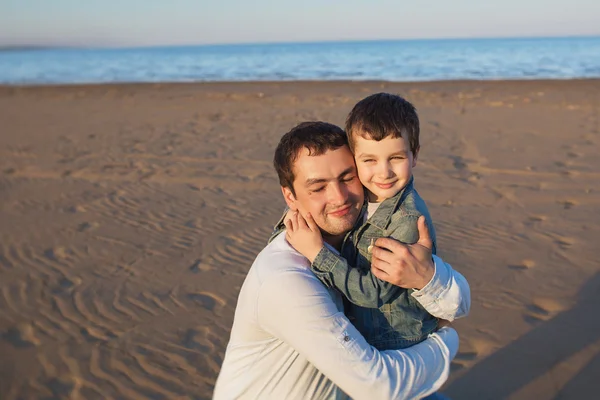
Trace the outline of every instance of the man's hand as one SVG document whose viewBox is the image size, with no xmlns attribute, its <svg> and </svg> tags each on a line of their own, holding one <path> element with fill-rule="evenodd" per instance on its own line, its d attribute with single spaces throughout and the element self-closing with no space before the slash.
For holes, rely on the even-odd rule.
<svg viewBox="0 0 600 400">
<path fill-rule="evenodd" d="M 306 220 L 299 212 L 288 212 L 289 218 L 285 220 L 286 232 L 286 240 L 300 253 L 304 256 L 312 263 L 320 251 L 324 244 L 320 230 L 309 212 L 306 216 Z"/>
<path fill-rule="evenodd" d="M 452 326 L 450 321 L 443 319 L 438 319 L 437 327 L 436 330 L 438 330 L 444 327 L 448 326 Z"/>
<path fill-rule="evenodd" d="M 435 268 L 432 258 L 432 243 L 426 223 L 425 217 L 421 216 L 418 220 L 418 224 L 419 238 L 418 242 L 412 245 L 407 245 L 390 238 L 379 238 L 376 242 L 372 252 L 371 272 L 378 278 L 403 288 L 411 288 L 419 290 L 423 288 L 432 278 L 435 272 Z"/>
</svg>

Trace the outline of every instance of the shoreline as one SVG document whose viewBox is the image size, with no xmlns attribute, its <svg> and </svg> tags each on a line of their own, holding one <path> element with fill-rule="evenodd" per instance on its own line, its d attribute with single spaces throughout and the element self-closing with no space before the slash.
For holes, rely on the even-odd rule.
<svg viewBox="0 0 600 400">
<path fill-rule="evenodd" d="M 0 84 L 0 90 L 5 89 L 29 89 L 42 88 L 55 89 L 104 87 L 151 86 L 161 87 L 168 86 L 209 86 L 238 85 L 242 86 L 265 85 L 282 85 L 286 84 L 307 85 L 349 85 L 372 84 L 397 85 L 422 85 L 426 86 L 437 85 L 476 84 L 489 84 L 540 83 L 572 83 L 588 82 L 592 83 L 600 81 L 600 76 L 591 78 L 586 77 L 564 78 L 538 78 L 508 79 L 501 78 L 497 79 L 483 79 L 479 80 L 473 79 L 429 80 L 417 81 L 397 81 L 375 80 L 274 80 L 222 81 L 201 81 L 179 82 L 175 81 L 153 82 L 120 82 L 76 83 L 12 84 Z"/>
</svg>

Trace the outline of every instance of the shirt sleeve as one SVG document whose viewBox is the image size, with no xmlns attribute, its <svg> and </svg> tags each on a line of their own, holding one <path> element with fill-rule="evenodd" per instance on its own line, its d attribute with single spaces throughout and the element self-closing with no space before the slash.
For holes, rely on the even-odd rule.
<svg viewBox="0 0 600 400">
<path fill-rule="evenodd" d="M 437 256 L 433 255 L 435 267 L 435 271 L 434 275 L 428 284 L 420 290 L 413 291 L 411 295 L 432 315 L 436 317 L 451 321 L 455 319 L 467 316 L 470 310 L 471 301 L 470 288 L 468 283 L 464 276 L 459 273 Z"/>
<path fill-rule="evenodd" d="M 257 306 L 257 319 L 261 327 L 271 334 L 290 345 L 353 399 L 402 399 L 423 397 L 439 389 L 448 377 L 450 360 L 455 356 L 458 347 L 458 336 L 452 328 L 445 328 L 431 335 L 423 342 L 404 350 L 378 351 L 367 343 L 357 330 L 337 308 L 329 292 L 309 270 L 294 270 L 275 275 L 262 284 Z"/>
<path fill-rule="evenodd" d="M 347 260 L 329 249 L 324 245 L 311 264 L 311 270 L 323 283 L 329 287 L 336 288 L 346 298 L 352 303 L 359 306 L 367 308 L 378 308 L 392 300 L 400 291 L 405 290 L 390 283 L 379 279 L 369 270 L 361 270 L 349 264 Z"/>
</svg>

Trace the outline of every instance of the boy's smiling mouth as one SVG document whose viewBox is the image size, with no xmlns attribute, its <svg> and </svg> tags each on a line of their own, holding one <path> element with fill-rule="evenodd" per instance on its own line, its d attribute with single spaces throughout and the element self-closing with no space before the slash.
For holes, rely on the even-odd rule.
<svg viewBox="0 0 600 400">
<path fill-rule="evenodd" d="M 378 183 L 374 182 L 375 185 L 381 189 L 389 189 L 393 187 L 396 182 L 395 181 L 393 182 L 384 184 L 380 183 Z"/>
</svg>

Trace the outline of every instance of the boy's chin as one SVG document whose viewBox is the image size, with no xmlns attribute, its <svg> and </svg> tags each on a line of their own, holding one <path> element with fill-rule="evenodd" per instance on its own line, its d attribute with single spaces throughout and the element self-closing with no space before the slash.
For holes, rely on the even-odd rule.
<svg viewBox="0 0 600 400">
<path fill-rule="evenodd" d="M 396 185 L 395 185 L 388 189 L 383 189 L 375 187 L 376 188 L 367 188 L 369 202 L 381 202 L 387 199 L 395 196 L 401 189 Z"/>
</svg>

